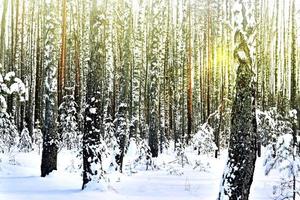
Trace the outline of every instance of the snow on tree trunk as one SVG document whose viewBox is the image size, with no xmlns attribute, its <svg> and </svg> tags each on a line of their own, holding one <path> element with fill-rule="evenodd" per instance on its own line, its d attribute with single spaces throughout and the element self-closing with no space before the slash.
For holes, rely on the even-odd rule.
<svg viewBox="0 0 300 200">
<path fill-rule="evenodd" d="M 164 6 L 163 1 L 157 0 L 152 2 L 153 9 L 151 11 L 151 17 L 153 17 L 151 24 L 152 25 L 151 30 L 151 36 L 152 40 L 150 44 L 151 48 L 149 63 L 150 67 L 149 72 L 150 77 L 149 94 L 149 108 L 150 112 L 149 121 L 149 145 L 153 158 L 158 156 L 159 143 L 158 136 L 160 119 L 159 112 L 160 90 L 160 81 L 159 77 L 160 75 L 160 71 L 163 67 L 164 57 L 164 45 L 165 40 L 163 32 L 163 26 L 162 19 Z"/>
<path fill-rule="evenodd" d="M 82 189 L 102 189 L 101 181 L 103 180 L 104 173 L 102 167 L 102 153 L 105 149 L 103 145 L 104 144 L 101 133 L 102 124 L 101 121 L 101 104 L 102 96 L 100 84 L 101 76 L 100 78 L 99 68 L 100 46 L 101 48 L 99 37 L 100 24 L 97 21 L 97 15 L 98 11 L 97 1 L 93 0 L 91 3 L 90 26 L 91 26 L 89 38 L 90 52 L 90 58 L 88 70 L 88 74 L 86 82 L 86 102 L 84 123 L 83 144 L 83 182 Z"/>
<path fill-rule="evenodd" d="M 91 98 L 91 99 L 85 111 L 85 119 L 83 141 L 83 182 L 82 189 L 89 188 L 99 188 L 98 185 L 103 177 L 102 162 L 101 152 L 102 148 L 103 140 L 102 142 L 100 132 L 99 125 L 100 127 L 99 119 L 99 115 L 98 111 L 99 101 L 95 98 Z"/>
<path fill-rule="evenodd" d="M 57 160 L 58 142 L 57 127 L 56 123 L 57 115 L 57 83 L 57 72 L 56 49 L 55 45 L 56 35 L 56 27 L 57 25 L 55 19 L 56 19 L 54 11 L 54 3 L 50 2 L 45 3 L 45 8 L 48 14 L 45 19 L 45 27 L 46 35 L 44 60 L 45 68 L 45 106 L 45 111 L 43 127 L 43 146 L 42 155 L 41 172 L 41 176 L 44 177 L 53 171 L 57 169 Z"/>
<path fill-rule="evenodd" d="M 235 56 L 238 61 L 237 77 L 236 82 L 236 93 L 232 108 L 231 125 L 231 132 L 229 144 L 228 157 L 227 165 L 224 172 L 218 200 L 239 200 L 237 199 L 247 200 L 249 196 L 251 184 L 252 184 L 256 158 L 256 135 L 255 100 L 254 93 L 255 95 L 254 84 L 254 77 L 253 66 L 254 62 L 253 53 L 255 49 L 253 45 L 254 41 L 253 28 L 255 22 L 252 13 L 252 9 L 245 8 L 248 6 L 252 6 L 250 1 L 244 0 L 236 0 L 233 8 L 235 17 L 235 41 L 236 45 L 235 52 Z"/>
</svg>

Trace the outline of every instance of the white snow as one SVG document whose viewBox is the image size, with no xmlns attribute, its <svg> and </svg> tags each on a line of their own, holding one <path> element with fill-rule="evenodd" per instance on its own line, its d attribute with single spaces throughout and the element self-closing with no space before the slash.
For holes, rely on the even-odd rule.
<svg viewBox="0 0 300 200">
<path fill-rule="evenodd" d="M 135 200 L 209 200 L 216 199 L 219 191 L 219 185 L 223 171 L 227 152 L 222 152 L 220 159 L 211 158 L 203 155 L 200 160 L 205 164 L 205 170 L 193 169 L 191 165 L 187 165 L 183 168 L 178 167 L 183 174 L 179 175 L 167 173 L 170 165 L 174 166 L 174 153 L 163 154 L 155 160 L 156 164 L 161 168 L 147 171 L 145 170 L 138 171 L 134 174 L 128 173 L 125 166 L 124 174 L 117 174 L 118 180 L 112 177 L 117 175 L 112 173 L 106 191 L 94 190 L 81 191 L 82 179 L 79 172 L 75 172 L 71 173 L 66 169 L 75 156 L 72 152 L 63 150 L 58 155 L 58 171 L 53 172 L 47 178 L 40 178 L 40 161 L 41 155 L 35 152 L 27 153 L 17 153 L 15 159 L 16 165 L 8 164 L 8 156 L 0 155 L 2 162 L 0 162 L 0 199 L 7 200 L 37 200 L 44 199 L 67 200 L 97 199 L 106 200 L 124 200 L 126 199 Z M 272 195 L 272 185 L 277 179 L 276 174 L 265 176 L 261 158 L 257 159 L 254 181 L 251 190 L 250 200 L 264 200 L 271 199 Z M 130 154 L 135 154 L 134 149 L 134 144 L 132 144 L 132 150 Z M 193 162 L 194 158 L 190 155 L 189 160 Z"/>
<path fill-rule="evenodd" d="M 90 108 L 89 111 L 91 114 L 96 114 L 97 110 L 96 108 Z"/>
<path fill-rule="evenodd" d="M 0 96 L 0 110 L 1 112 L 5 112 L 7 108 L 7 104 L 5 99 L 1 94 Z"/>
<path fill-rule="evenodd" d="M 24 84 L 19 78 L 15 78 L 14 81 L 15 81 L 12 85 L 11 83 L 10 89 L 10 93 L 14 93 L 14 92 L 22 94 L 26 92 L 26 88 Z"/>
<path fill-rule="evenodd" d="M 7 81 L 10 81 L 11 79 L 11 78 L 15 77 L 15 72 L 11 71 L 13 72 L 9 72 L 6 74 L 4 79 Z"/>
<path fill-rule="evenodd" d="M 243 61 L 245 61 L 247 57 L 246 56 L 245 52 L 240 50 L 237 52 L 237 54 L 239 59 Z"/>
</svg>

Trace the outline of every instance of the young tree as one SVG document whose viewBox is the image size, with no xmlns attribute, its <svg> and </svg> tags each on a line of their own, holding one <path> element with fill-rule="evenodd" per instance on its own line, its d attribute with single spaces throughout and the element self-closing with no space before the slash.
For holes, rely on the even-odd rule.
<svg viewBox="0 0 300 200">
<path fill-rule="evenodd" d="M 21 133 L 20 140 L 18 145 L 19 151 L 27 153 L 31 151 L 32 151 L 32 140 L 29 134 L 29 132 L 27 128 L 24 128 Z"/>
<path fill-rule="evenodd" d="M 9 72 L 3 77 L 1 73 L 0 76 L 0 152 L 6 153 L 10 153 L 11 151 L 15 150 L 19 141 L 19 134 L 16 126 L 12 117 L 7 112 L 7 102 L 5 98 L 7 98 L 11 96 L 17 95 L 20 100 L 22 101 L 24 100 L 25 86 L 21 80 L 19 78 L 15 77 L 15 73 L 13 72 Z"/>
<path fill-rule="evenodd" d="M 293 126 L 296 119 L 296 114 L 295 110 L 291 110 L 288 117 L 281 116 L 278 112 L 276 116 L 277 119 L 273 119 L 274 117 L 268 116 L 272 122 L 271 127 L 276 130 L 277 135 L 275 144 L 272 143 L 267 146 L 266 157 L 264 162 L 265 168 L 265 174 L 267 175 L 273 170 L 278 170 L 280 177 L 280 181 L 273 186 L 273 191 L 274 199 L 285 199 L 294 200 L 300 196 L 299 189 L 299 178 L 300 158 L 297 152 L 297 147 L 294 141 L 294 133 Z"/>
<path fill-rule="evenodd" d="M 35 127 L 33 131 L 32 140 L 33 148 L 34 150 L 38 150 L 39 155 L 40 153 L 40 151 L 42 147 L 43 139 L 43 134 L 41 129 L 40 126 L 39 122 L 36 122 L 35 125 Z"/>
<path fill-rule="evenodd" d="M 238 62 L 236 85 L 236 92 L 232 108 L 231 123 L 231 132 L 229 144 L 228 157 L 227 165 L 223 175 L 222 185 L 220 191 L 218 199 L 220 200 L 225 199 L 233 200 L 240 199 L 247 200 L 249 197 L 250 189 L 253 179 L 256 157 L 256 113 L 253 94 L 255 93 L 254 84 L 254 73 L 253 71 L 254 59 L 253 55 L 254 51 L 254 39 L 253 31 L 255 22 L 252 10 L 252 5 L 249 0 L 250 6 L 244 1 L 240 0 L 236 0 L 234 7 L 235 16 L 234 21 L 236 29 L 235 38 L 236 47 L 234 51 L 234 55 Z"/>
<path fill-rule="evenodd" d="M 1 135 L 0 136 L 0 152 L 5 153 L 9 153 L 15 149 L 16 148 L 19 141 L 19 134 L 16 126 L 13 121 L 13 120 L 7 112 L 5 112 L 1 109 L 0 116 L 0 124 L 1 122 L 0 131 Z M 6 104 L 5 100 L 2 97 L 0 100 L 1 108 Z"/>
<path fill-rule="evenodd" d="M 77 119 L 77 105 L 76 103 L 73 95 L 65 95 L 61 104 L 59 108 L 59 120 L 58 129 L 60 134 L 61 146 L 61 147 L 65 147 L 69 150 L 75 147 L 78 147 L 79 139 L 79 133 Z"/>
</svg>

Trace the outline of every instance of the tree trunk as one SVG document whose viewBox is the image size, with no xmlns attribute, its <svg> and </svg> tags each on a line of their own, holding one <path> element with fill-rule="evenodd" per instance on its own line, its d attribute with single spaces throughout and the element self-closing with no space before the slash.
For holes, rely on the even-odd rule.
<svg viewBox="0 0 300 200">
<path fill-rule="evenodd" d="M 82 189 L 86 188 L 88 183 L 92 181 L 96 181 L 98 182 L 102 177 L 102 167 L 101 152 L 99 151 L 100 147 L 100 138 L 98 118 L 99 114 L 97 112 L 93 112 L 93 109 L 97 109 L 99 101 L 95 100 L 91 100 L 91 98 L 89 98 L 88 105 L 85 110 L 85 119 L 83 139 L 83 182 Z M 97 167 L 94 166 L 96 165 Z"/>
<path fill-rule="evenodd" d="M 207 112 L 206 116 L 209 117 L 210 115 L 210 100 L 211 102 L 210 97 L 210 83 L 211 59 L 211 21 L 210 0 L 208 0 L 207 3 L 207 13 L 208 11 L 207 18 L 207 53 L 207 92 L 206 101 L 207 105 L 206 110 L 207 108 Z"/>
<path fill-rule="evenodd" d="M 249 199 L 250 188 L 253 181 L 253 176 L 255 167 L 256 155 L 256 116 L 255 112 L 256 107 L 255 102 L 255 86 L 253 66 L 254 62 L 253 57 L 253 53 L 249 51 L 250 48 L 254 48 L 252 43 L 247 43 L 247 38 L 252 36 L 252 26 L 248 23 L 245 12 L 247 8 L 245 3 L 239 0 L 236 0 L 236 3 L 241 5 L 241 9 L 236 9 L 235 14 L 239 14 L 243 16 L 244 20 L 242 25 L 237 21 L 235 21 L 236 25 L 239 25 L 235 34 L 235 41 L 237 44 L 234 54 L 239 63 L 237 71 L 236 88 L 236 93 L 232 108 L 231 123 L 231 132 L 229 144 L 227 167 L 224 172 L 222 184 L 218 199 L 221 200 L 223 199 L 234 200 L 240 199 L 245 200 Z M 246 34 L 242 34 L 239 27 L 241 27 L 245 30 L 247 30 Z M 252 10 L 249 7 L 250 14 Z"/>
<path fill-rule="evenodd" d="M 126 148 L 128 135 L 127 134 L 127 126 L 126 117 L 127 109 L 127 105 L 123 104 L 121 104 L 118 109 L 118 111 L 116 117 L 115 125 L 116 129 L 116 136 L 119 147 L 119 152 L 116 156 L 116 163 L 117 163 L 119 167 L 119 170 L 122 174 L 123 168 L 123 159 L 125 154 L 125 150 Z"/>
<path fill-rule="evenodd" d="M 62 32 L 61 39 L 62 37 L 61 50 L 61 55 L 58 72 L 58 104 L 59 106 L 62 102 L 64 93 L 65 82 L 66 84 L 65 75 L 66 57 L 66 25 L 67 27 L 66 20 L 66 0 L 62 0 Z"/>
<path fill-rule="evenodd" d="M 187 75 L 188 79 L 187 98 L 187 139 L 186 143 L 189 144 L 190 141 L 192 136 L 192 119 L 193 121 L 192 114 L 192 107 L 193 101 L 192 103 L 193 98 L 192 83 L 192 62 L 192 49 L 191 42 L 192 38 L 191 29 L 191 4 L 190 0 L 189 0 L 188 19 L 189 28 L 188 33 L 188 63 Z"/>
<path fill-rule="evenodd" d="M 22 5 L 22 11 L 21 28 L 21 48 L 20 57 L 21 76 L 21 80 L 25 83 L 27 87 L 29 86 L 28 84 L 29 80 L 27 79 L 26 75 L 28 72 L 26 68 L 28 67 L 25 64 L 24 53 L 25 55 L 24 46 L 24 29 L 25 11 L 25 3 L 23 0 Z M 21 103 L 20 112 L 20 116 L 19 131 L 21 132 L 26 125 L 27 127 L 27 124 L 25 120 L 25 112 L 26 104 L 29 102 L 23 102 Z"/>
<path fill-rule="evenodd" d="M 58 147 L 56 141 L 57 141 L 56 124 L 56 117 L 57 111 L 55 107 L 52 103 L 50 99 L 47 98 L 45 104 L 45 120 L 43 128 L 43 146 L 42 157 L 41 172 L 41 176 L 44 177 L 50 173 L 54 170 L 57 170 L 57 157 Z M 56 94 L 52 94 L 54 99 Z"/>
<path fill-rule="evenodd" d="M 37 29 L 36 48 L 36 68 L 35 73 L 36 71 L 35 82 L 35 112 L 34 110 L 35 117 L 34 115 L 35 122 L 39 121 L 41 124 L 42 120 L 42 95 L 43 97 L 42 90 L 43 92 L 42 86 L 43 78 L 42 80 L 43 71 L 41 54 L 42 54 L 41 48 L 40 33 L 40 23 L 41 19 L 40 18 L 41 7 L 40 5 L 38 9 L 37 24 Z"/>
<path fill-rule="evenodd" d="M 1 26 L 0 41 L 0 62 L 2 66 L 2 68 L 0 69 L 3 74 L 4 71 L 4 59 L 5 55 L 4 51 L 5 43 L 5 36 L 6 22 L 6 18 L 7 8 L 8 0 L 4 0 L 3 5 L 3 9 L 1 22 Z"/>
<path fill-rule="evenodd" d="M 252 117 L 252 89 L 249 84 L 252 80 L 252 72 L 248 65 L 244 63 L 239 65 L 238 71 L 236 89 L 236 96 L 233 104 L 232 111 L 230 143 L 228 155 L 227 170 L 223 176 L 224 191 L 220 191 L 226 194 L 231 194 L 229 199 L 232 200 L 241 199 L 245 200 L 249 198 L 248 197 L 253 179 L 254 167 L 255 167 L 256 155 L 255 136 L 253 132 Z M 230 186 L 226 189 L 225 185 Z M 220 200 L 223 198 L 219 198 Z"/>
<path fill-rule="evenodd" d="M 83 182 L 82 189 L 86 188 L 89 182 L 98 182 L 102 179 L 103 175 L 102 167 L 101 148 L 101 136 L 100 132 L 101 128 L 100 115 L 101 103 L 100 101 L 101 97 L 99 91 L 100 89 L 98 76 L 97 72 L 97 68 L 99 63 L 99 51 L 100 43 L 96 36 L 98 34 L 98 30 L 96 25 L 97 13 L 98 9 L 96 0 L 92 0 L 92 8 L 90 16 L 90 22 L 91 26 L 89 38 L 90 48 L 90 57 L 87 80 L 86 103 L 87 105 L 85 111 L 84 125 L 83 142 Z"/>
<path fill-rule="evenodd" d="M 41 172 L 41 176 L 44 177 L 53 171 L 57 169 L 57 163 L 58 141 L 56 119 L 57 121 L 57 91 L 56 84 L 57 76 L 56 69 L 57 71 L 56 53 L 55 43 L 56 41 L 52 39 L 55 38 L 56 29 L 53 20 L 55 20 L 55 15 L 53 12 L 54 8 L 53 3 L 47 3 L 45 7 L 48 12 L 45 22 L 46 31 L 45 56 L 45 69 L 46 73 L 45 82 L 45 116 L 43 126 L 43 148 L 42 155 Z"/>
</svg>

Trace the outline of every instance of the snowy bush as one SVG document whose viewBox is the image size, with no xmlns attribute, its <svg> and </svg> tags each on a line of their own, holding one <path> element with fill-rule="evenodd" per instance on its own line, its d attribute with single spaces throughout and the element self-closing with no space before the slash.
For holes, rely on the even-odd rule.
<svg viewBox="0 0 300 200">
<path fill-rule="evenodd" d="M 65 170 L 71 173 L 81 173 L 83 169 L 82 154 L 82 149 L 78 150 L 80 149 L 73 149 L 75 150 L 71 151 L 72 155 L 72 157 L 70 161 L 66 167 Z"/>
<path fill-rule="evenodd" d="M 137 144 L 135 138 L 131 138 L 129 144 L 128 149 L 124 158 L 125 168 L 126 166 L 127 170 L 129 170 L 130 174 L 131 173 L 137 172 L 134 169 L 134 164 L 133 164 L 138 156 L 137 153 Z"/>
<path fill-rule="evenodd" d="M 207 122 L 208 126 L 212 128 L 214 133 L 218 135 L 220 148 L 227 148 L 228 146 L 229 138 L 230 134 L 231 116 L 231 101 L 228 101 L 228 99 L 224 99 L 224 105 L 221 104 L 216 111 L 209 115 L 208 119 L 206 119 L 206 124 Z M 228 102 L 228 105 L 225 104 Z M 202 126 L 204 125 L 203 123 Z"/>
<path fill-rule="evenodd" d="M 42 136 L 43 138 L 42 132 L 40 128 L 39 122 L 36 122 L 35 129 L 34 127 L 32 138 L 32 143 L 33 149 L 38 151 L 40 154 L 40 151 L 42 147 L 42 138 L 43 140 Z"/>
<path fill-rule="evenodd" d="M 209 154 L 214 152 L 217 148 L 214 142 L 214 133 L 213 135 L 214 130 L 206 123 L 205 123 L 199 127 L 199 129 L 192 139 L 192 145 L 195 150 L 197 150 L 198 155 L 203 154 Z"/>
<path fill-rule="evenodd" d="M 7 107 L 6 99 L 5 98 L 10 95 L 16 95 L 22 102 L 24 99 L 25 90 L 25 86 L 23 83 L 19 78 L 15 77 L 15 73 L 13 72 L 9 72 L 3 77 L 0 73 L 0 152 L 10 152 L 17 148 L 17 144 L 19 140 L 19 135 L 17 129 L 17 128 L 14 123 L 14 122 L 10 116 L 6 111 Z"/>
<path fill-rule="evenodd" d="M 186 154 L 186 150 L 184 146 L 179 142 L 178 141 L 178 145 L 175 150 L 176 154 L 176 162 L 181 165 L 182 169 L 186 164 L 190 164 L 189 160 Z"/>
<path fill-rule="evenodd" d="M 299 177 L 300 173 L 300 158 L 297 150 L 297 146 L 295 143 L 295 138 L 298 142 L 300 138 L 294 137 L 294 133 L 292 127 L 292 123 L 287 123 L 282 119 L 277 121 L 273 121 L 273 127 L 275 127 L 278 132 L 278 137 L 275 145 L 273 144 L 268 144 L 264 163 L 266 176 L 271 170 L 275 170 L 279 171 L 280 175 L 280 180 L 279 184 L 273 187 L 273 191 L 274 199 L 293 199 L 294 194 L 300 197 L 300 193 L 297 191 L 300 191 L 299 183 L 300 181 Z M 290 112 L 290 116 L 287 116 L 292 122 L 296 116 L 294 112 Z"/>
<path fill-rule="evenodd" d="M 76 111 L 77 105 L 73 95 L 67 95 L 63 97 L 63 101 L 59 108 L 59 124 L 58 129 L 60 134 L 61 133 L 60 137 L 61 141 L 61 148 L 65 147 L 66 148 L 70 150 L 71 149 L 78 146 L 80 143 L 78 126 L 77 117 L 77 109 Z"/>
<path fill-rule="evenodd" d="M 17 148 L 17 145 L 19 141 L 19 134 L 16 127 L 8 113 L 4 112 L 0 112 L 0 152 L 4 153 L 13 151 L 14 150 Z"/>
<path fill-rule="evenodd" d="M 137 148 L 139 157 L 134 161 L 138 164 L 135 165 L 141 164 L 142 165 L 146 165 L 146 171 L 150 165 L 151 167 L 152 161 L 152 157 L 150 148 L 146 140 L 139 140 Z"/>
<path fill-rule="evenodd" d="M 293 135 L 289 133 L 279 137 L 276 147 L 275 157 L 270 156 L 270 153 L 268 153 L 266 158 L 265 165 L 266 168 L 265 173 L 269 175 L 270 171 L 275 169 L 280 172 L 280 182 L 278 185 L 274 185 L 273 190 L 274 199 L 292 199 L 295 191 L 300 198 L 300 192 L 299 194 L 300 189 L 299 185 L 300 179 L 299 175 L 300 169 L 300 160 L 299 156 L 296 152 L 296 146 L 293 145 Z M 268 148 L 272 150 L 270 151 L 274 150 L 272 148 Z M 292 188 L 295 187 L 295 190 Z"/>
<path fill-rule="evenodd" d="M 297 164 L 292 162 L 294 153 L 293 144 L 293 136 L 289 133 L 282 136 L 280 136 L 276 145 L 275 156 L 268 156 L 270 155 L 269 151 L 273 153 L 273 149 L 272 148 L 268 148 L 266 154 L 267 155 L 264 164 L 266 168 L 264 173 L 268 174 L 273 169 L 277 169 L 282 172 L 286 170 L 289 172 L 285 174 L 288 175 L 293 174 L 291 173 L 293 172 L 288 170 L 292 169 L 291 164 Z M 296 157 L 298 162 L 299 160 L 300 159 Z M 299 161 L 298 164 L 300 164 Z"/>
<path fill-rule="evenodd" d="M 32 150 L 32 141 L 27 128 L 24 128 L 21 133 L 20 140 L 18 146 L 19 151 L 22 152 L 28 153 L 29 152 Z"/>
<path fill-rule="evenodd" d="M 150 147 L 148 146 L 146 141 L 144 140 L 136 141 L 135 138 L 131 138 L 127 152 L 125 156 L 125 164 L 128 170 L 132 173 L 132 172 L 136 172 L 137 169 L 141 169 L 148 170 L 152 163 Z"/>
<path fill-rule="evenodd" d="M 289 118 L 288 120 L 288 116 L 286 117 L 282 116 L 277 110 L 277 108 L 270 108 L 269 110 L 265 111 L 257 110 L 257 121 L 258 133 L 260 136 L 262 144 L 263 145 L 265 146 L 271 143 L 276 143 L 276 140 L 281 134 L 289 132 L 291 128 L 290 129 L 291 125 Z"/>
<path fill-rule="evenodd" d="M 195 163 L 195 167 L 194 165 L 193 169 L 201 172 L 208 172 L 211 167 L 210 163 L 209 162 L 205 162 L 204 164 L 204 162 L 200 160 L 196 160 Z"/>
<path fill-rule="evenodd" d="M 184 172 L 181 168 L 176 167 L 175 168 L 172 164 L 167 171 L 168 173 L 168 174 L 177 176 L 181 176 L 185 173 Z"/>
</svg>

